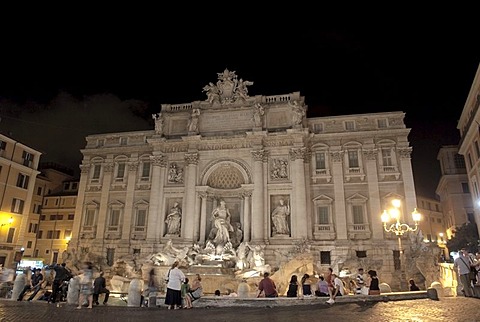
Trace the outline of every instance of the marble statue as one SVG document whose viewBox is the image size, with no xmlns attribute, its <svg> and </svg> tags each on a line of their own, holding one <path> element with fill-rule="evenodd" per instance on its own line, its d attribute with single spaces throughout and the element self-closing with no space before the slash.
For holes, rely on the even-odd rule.
<svg viewBox="0 0 480 322">
<path fill-rule="evenodd" d="M 273 225 L 273 235 L 289 235 L 290 231 L 288 223 L 288 218 L 290 214 L 290 207 L 283 199 L 279 199 L 279 204 L 273 211 L 271 216 Z"/>
<path fill-rule="evenodd" d="M 172 162 L 170 166 L 168 177 L 168 182 L 173 183 L 183 183 L 183 170 L 174 162 Z"/>
<path fill-rule="evenodd" d="M 249 81 L 244 81 L 241 77 L 237 84 L 236 89 L 236 98 L 240 100 L 246 101 L 248 97 L 248 90 L 247 86 L 253 85 L 253 82 Z"/>
<path fill-rule="evenodd" d="M 220 91 L 217 86 L 211 82 L 203 88 L 203 92 L 206 92 L 207 94 L 207 100 L 205 100 L 211 104 L 218 102 L 220 103 Z"/>
<path fill-rule="evenodd" d="M 262 125 L 262 120 L 265 113 L 265 109 L 264 108 L 260 103 L 256 103 L 254 106 L 253 116 L 254 126 L 257 127 L 261 127 Z"/>
<path fill-rule="evenodd" d="M 155 121 L 155 133 L 158 135 L 163 135 L 164 127 L 164 118 L 161 112 L 156 114 L 152 114 L 152 117 Z"/>
<path fill-rule="evenodd" d="M 288 178 L 288 172 L 287 168 L 288 164 L 288 161 L 284 159 L 273 159 L 272 164 L 271 178 L 274 179 L 284 179 Z"/>
<path fill-rule="evenodd" d="M 288 103 L 292 108 L 293 115 L 292 120 L 293 125 L 298 125 L 302 124 L 304 118 L 306 114 L 304 106 L 300 105 L 295 99 L 293 102 L 293 103 L 289 101 Z"/>
<path fill-rule="evenodd" d="M 220 244 L 224 244 L 230 241 L 230 232 L 233 232 L 233 228 L 230 222 L 231 218 L 231 215 L 228 209 L 224 200 L 220 200 L 220 205 L 215 208 L 212 212 L 212 216 L 213 226 L 211 231 L 209 237 L 213 237 L 213 243 L 217 245 Z"/>
<path fill-rule="evenodd" d="M 166 218 L 165 222 L 167 225 L 167 234 L 170 235 L 180 235 L 181 221 L 182 214 L 182 210 L 179 206 L 178 202 L 175 202 L 169 213 Z"/>
<path fill-rule="evenodd" d="M 192 110 L 191 116 L 188 123 L 188 132 L 191 132 L 198 133 L 198 126 L 200 113 L 200 109 L 197 108 Z"/>
</svg>

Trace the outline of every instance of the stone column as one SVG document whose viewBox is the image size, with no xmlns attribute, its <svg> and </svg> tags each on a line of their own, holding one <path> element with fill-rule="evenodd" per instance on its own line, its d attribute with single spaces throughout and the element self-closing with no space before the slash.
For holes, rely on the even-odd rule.
<svg viewBox="0 0 480 322">
<path fill-rule="evenodd" d="M 183 212 L 182 221 L 182 236 L 186 242 L 193 242 L 194 230 L 193 232 L 195 213 L 196 185 L 197 166 L 199 157 L 197 152 L 185 153 L 186 168 L 187 167 L 185 183 L 185 203 L 186 211 Z"/>
<path fill-rule="evenodd" d="M 102 187 L 101 194 L 100 207 L 98 214 L 96 235 L 95 239 L 104 239 L 105 235 L 105 229 L 107 217 L 108 205 L 110 189 L 111 184 L 112 180 L 112 174 L 114 166 L 114 163 L 105 163 L 103 166 L 103 174 Z"/>
<path fill-rule="evenodd" d="M 166 157 L 162 154 L 150 156 L 150 160 L 152 161 L 152 171 L 149 209 L 147 223 L 147 239 L 152 240 L 159 240 L 162 235 L 163 237 L 163 215 L 160 211 L 161 207 L 161 199 L 163 195 L 163 184 L 165 179 Z"/>
<path fill-rule="evenodd" d="M 251 217 L 250 209 L 251 205 L 250 204 L 252 193 L 251 191 L 245 191 L 243 194 L 244 200 L 243 211 L 243 223 L 242 227 L 243 233 L 243 241 L 250 241 L 251 231 L 251 220 L 250 215 Z"/>
<path fill-rule="evenodd" d="M 343 151 L 335 151 L 331 152 L 332 166 L 332 179 L 334 183 L 334 194 L 335 214 L 332 215 L 335 217 L 335 227 L 337 239 L 347 239 L 347 216 L 345 204 L 344 180 L 343 165 Z"/>
<path fill-rule="evenodd" d="M 205 242 L 206 234 L 207 211 L 206 212 L 207 206 L 207 194 L 204 192 L 200 192 L 199 195 L 201 199 L 201 204 L 200 225 L 200 231 L 199 240 L 200 244 Z"/>
<path fill-rule="evenodd" d="M 199 210 L 201 206 L 201 198 L 198 194 L 195 198 L 195 203 L 194 222 L 194 236 L 193 234 L 194 241 L 198 241 L 199 240 L 200 220 L 200 214 Z"/>
<path fill-rule="evenodd" d="M 294 208 L 294 213 L 291 214 L 292 237 L 299 238 L 307 238 L 308 227 L 311 227 L 307 220 L 306 201 L 305 172 L 304 160 L 306 151 L 305 146 L 300 148 L 290 148 L 290 159 L 293 163 L 291 168 L 294 173 L 292 177 L 293 195 L 294 199 L 292 201 Z"/>
<path fill-rule="evenodd" d="M 123 215 L 122 240 L 127 240 L 131 238 L 130 233 L 132 230 L 132 220 L 134 220 L 133 205 L 136 181 L 138 166 L 138 161 L 136 162 L 132 162 L 128 163 L 128 176 L 126 197 L 124 211 Z"/>
<path fill-rule="evenodd" d="M 383 225 L 381 219 L 381 215 L 382 211 L 381 206 L 379 188 L 378 182 L 377 159 L 378 150 L 364 150 L 363 154 L 366 161 L 365 164 L 367 178 L 368 188 L 370 199 L 370 210 L 371 216 L 370 220 L 372 229 L 372 235 L 373 239 L 383 239 Z"/>
<path fill-rule="evenodd" d="M 70 247 L 76 244 L 78 249 L 79 242 L 79 238 L 81 227 L 83 222 L 84 214 L 84 206 L 85 198 L 87 187 L 87 181 L 88 183 L 91 168 L 91 164 L 83 164 L 85 165 L 80 165 L 81 175 L 78 187 L 78 196 L 76 202 L 75 213 L 75 217 L 72 230 L 72 238 L 69 244 L 69 248 Z"/>
<path fill-rule="evenodd" d="M 403 179 L 403 186 L 405 190 L 405 198 L 404 219 L 409 225 L 414 226 L 413 218 L 411 214 L 416 207 L 417 207 L 415 190 L 411 160 L 412 147 L 406 147 L 397 149 L 400 157 L 400 167 Z"/>
<path fill-rule="evenodd" d="M 252 197 L 253 206 L 252 209 L 251 234 L 252 232 L 251 238 L 252 242 L 264 242 L 264 223 L 265 219 L 264 206 L 264 188 L 263 159 L 267 157 L 267 152 L 264 149 L 260 150 L 251 151 L 254 163 L 253 175 L 254 181 L 254 189 Z M 248 230 L 247 226 L 245 229 Z"/>
</svg>

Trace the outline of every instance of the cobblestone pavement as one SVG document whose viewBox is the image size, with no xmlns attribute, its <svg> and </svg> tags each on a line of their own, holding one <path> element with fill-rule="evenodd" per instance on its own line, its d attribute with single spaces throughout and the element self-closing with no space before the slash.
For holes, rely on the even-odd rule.
<svg viewBox="0 0 480 322">
<path fill-rule="evenodd" d="M 352 303 L 337 303 L 331 306 L 321 303 L 317 304 L 270 308 L 266 307 L 246 308 L 196 308 L 189 310 L 168 310 L 164 307 L 160 308 L 134 308 L 123 306 L 99 306 L 92 309 L 83 308 L 79 311 L 73 306 L 62 303 L 58 308 L 56 304 L 48 304 L 44 302 L 20 302 L 8 300 L 0 300 L 0 322 L 7 322 L 25 321 L 74 322 L 79 321 L 83 322 L 146 321 L 158 320 L 163 321 L 193 321 L 197 322 L 242 321 L 254 322 L 267 321 L 273 322 L 308 321 L 353 321 L 357 322 L 366 321 L 417 321 L 460 321 L 465 322 L 480 321 L 480 300 L 475 298 L 456 297 L 458 298 L 443 298 L 438 301 L 428 299 L 367 303 L 362 302 Z"/>
</svg>

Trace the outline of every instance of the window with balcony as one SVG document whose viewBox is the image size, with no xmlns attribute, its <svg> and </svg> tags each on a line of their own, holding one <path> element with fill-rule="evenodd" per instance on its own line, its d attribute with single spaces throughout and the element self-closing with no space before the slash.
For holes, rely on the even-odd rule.
<svg viewBox="0 0 480 322">
<path fill-rule="evenodd" d="M 371 232 L 369 226 L 368 218 L 366 214 L 367 204 L 367 198 L 359 194 L 356 194 L 351 197 L 347 199 L 349 218 L 349 223 L 348 234 L 350 239 L 369 239 L 371 236 Z"/>
<path fill-rule="evenodd" d="M 315 157 L 316 173 L 321 174 L 326 174 L 327 170 L 326 163 L 326 152 L 322 151 L 321 152 L 317 152 L 315 153 Z"/>
<path fill-rule="evenodd" d="M 121 212 L 120 209 L 111 209 L 108 221 L 108 224 L 107 229 L 110 231 L 118 231 L 119 229 L 120 216 Z"/>
<path fill-rule="evenodd" d="M 322 195 L 317 197 L 313 200 L 314 204 L 315 213 L 314 234 L 315 239 L 326 240 L 333 240 L 336 236 L 335 232 L 335 228 L 333 224 L 332 209 L 334 200 L 325 195 Z"/>
</svg>

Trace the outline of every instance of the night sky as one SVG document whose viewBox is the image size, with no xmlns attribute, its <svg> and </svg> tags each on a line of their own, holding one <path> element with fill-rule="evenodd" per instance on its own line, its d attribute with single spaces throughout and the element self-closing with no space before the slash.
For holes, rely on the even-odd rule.
<svg viewBox="0 0 480 322">
<path fill-rule="evenodd" d="M 474 24 L 434 25 L 422 28 L 414 27 L 390 28 L 386 26 L 371 28 L 295 28 L 283 25 L 277 28 L 271 25 L 214 29 L 194 24 L 180 30 L 158 26 L 150 22 L 142 24 L 106 24 L 89 28 L 84 25 L 51 25 L 3 34 L 2 47 L 0 58 L 0 131 L 45 153 L 41 161 L 54 161 L 78 170 L 86 135 L 100 133 L 153 129 L 151 114 L 160 111 L 160 104 L 177 104 L 207 99 L 202 89 L 208 82 L 217 82 L 217 74 L 227 68 L 245 80 L 255 82 L 249 89 L 249 95 L 278 95 L 298 91 L 305 96 L 309 117 L 393 111 L 404 111 L 406 126 L 412 129 L 409 138 L 413 147 L 412 158 L 417 194 L 433 197 L 441 173 L 436 156 L 441 145 L 458 144 L 459 138 L 457 124 L 480 60 L 479 30 Z"/>
</svg>

